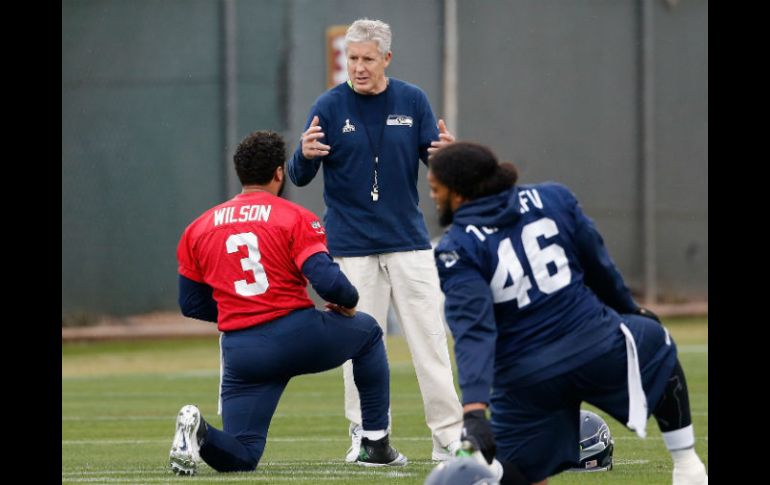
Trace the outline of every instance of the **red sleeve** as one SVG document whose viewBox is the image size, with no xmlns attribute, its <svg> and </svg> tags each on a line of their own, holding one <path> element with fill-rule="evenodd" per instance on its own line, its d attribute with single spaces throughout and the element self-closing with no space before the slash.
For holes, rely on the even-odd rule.
<svg viewBox="0 0 770 485">
<path fill-rule="evenodd" d="M 179 242 L 177 249 L 178 271 L 179 274 L 187 278 L 200 283 L 204 283 L 203 276 L 199 269 L 194 256 L 192 247 L 194 243 L 190 235 L 190 226 L 184 232 Z"/>
<path fill-rule="evenodd" d="M 309 211 L 300 211 L 298 223 L 292 228 L 293 242 L 291 256 L 295 263 L 297 268 L 301 271 L 302 266 L 307 259 L 314 254 L 321 252 L 328 252 L 325 230 L 321 222 L 316 215 Z"/>
</svg>

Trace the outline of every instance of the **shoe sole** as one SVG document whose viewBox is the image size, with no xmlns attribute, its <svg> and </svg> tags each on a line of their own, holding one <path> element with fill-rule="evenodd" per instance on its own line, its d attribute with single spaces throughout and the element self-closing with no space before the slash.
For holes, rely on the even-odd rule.
<svg viewBox="0 0 770 485">
<path fill-rule="evenodd" d="M 170 467 L 173 472 L 177 475 L 184 476 L 191 476 L 195 475 L 196 471 L 196 466 L 195 462 L 185 457 L 170 457 Z"/>
<path fill-rule="evenodd" d="M 448 461 L 454 458 L 454 456 L 448 453 L 443 453 L 439 454 L 434 452 L 431 457 L 433 462 L 443 462 Z"/>
<path fill-rule="evenodd" d="M 391 462 L 387 463 L 374 463 L 370 462 L 356 461 L 355 463 L 361 466 L 370 467 L 400 467 L 408 465 L 408 459 L 404 455 L 400 454 L 397 458 Z"/>
</svg>

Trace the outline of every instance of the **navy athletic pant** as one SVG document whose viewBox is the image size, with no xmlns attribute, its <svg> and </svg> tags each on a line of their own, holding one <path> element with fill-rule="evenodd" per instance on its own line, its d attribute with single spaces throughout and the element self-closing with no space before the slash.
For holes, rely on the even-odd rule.
<svg viewBox="0 0 770 485">
<path fill-rule="evenodd" d="M 324 312 L 310 308 L 295 311 L 284 317 L 242 330 L 226 332 L 222 339 L 224 366 L 222 389 L 222 408 L 223 432 L 210 426 L 199 454 L 205 462 L 217 471 L 249 471 L 255 469 L 264 451 L 268 428 L 282 393 L 292 376 L 325 371 L 339 366 L 348 359 L 353 359 L 354 379 L 360 394 L 363 428 L 369 430 L 387 429 L 388 425 L 389 391 L 389 371 L 380 325 L 368 314 L 358 312 L 352 319 L 333 312 Z"/>
<path fill-rule="evenodd" d="M 627 356 L 625 336 L 619 329 L 613 337 L 613 349 L 600 357 L 566 373 L 530 386 L 510 389 L 496 387 L 491 397 L 492 418 L 491 423 L 497 446 L 497 458 L 515 463 L 531 482 L 538 482 L 565 469 L 579 465 L 580 417 L 580 404 L 585 401 L 608 413 L 624 425 L 628 419 Z M 634 336 L 638 355 L 643 388 L 646 394 L 649 414 L 655 409 L 662 396 L 677 361 L 676 347 L 661 324 L 649 318 L 624 313 L 621 317 Z"/>
</svg>

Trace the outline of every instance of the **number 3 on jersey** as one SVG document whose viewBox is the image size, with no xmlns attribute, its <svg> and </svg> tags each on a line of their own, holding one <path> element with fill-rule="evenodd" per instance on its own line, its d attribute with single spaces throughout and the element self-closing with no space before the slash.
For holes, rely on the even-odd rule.
<svg viewBox="0 0 770 485">
<path fill-rule="evenodd" d="M 245 296 L 255 296 L 265 293 L 269 287 L 269 283 L 263 266 L 260 262 L 261 256 L 258 245 L 258 240 L 255 234 L 249 232 L 236 234 L 229 236 L 226 242 L 226 246 L 228 254 L 237 252 L 239 246 L 246 246 L 248 251 L 248 257 L 240 259 L 242 270 L 253 272 L 255 283 L 248 283 L 246 279 L 238 280 L 234 282 L 235 290 L 237 294 Z"/>
<path fill-rule="evenodd" d="M 537 286 L 543 293 L 550 294 L 568 285 L 571 279 L 571 273 L 566 255 L 562 247 L 554 243 L 541 248 L 537 241 L 538 237 L 550 238 L 559 233 L 558 229 L 554 221 L 549 218 L 542 218 L 524 226 L 522 230 L 521 237 L 523 248 Z M 500 242 L 497 252 L 499 261 L 494 274 L 490 282 L 494 303 L 500 303 L 515 299 L 520 309 L 530 303 L 528 292 L 532 287 L 530 277 L 526 275 L 513 247 L 510 238 L 505 238 Z M 549 263 L 556 270 L 552 275 L 549 271 Z M 513 282 L 510 286 L 505 286 L 509 276 Z"/>
</svg>

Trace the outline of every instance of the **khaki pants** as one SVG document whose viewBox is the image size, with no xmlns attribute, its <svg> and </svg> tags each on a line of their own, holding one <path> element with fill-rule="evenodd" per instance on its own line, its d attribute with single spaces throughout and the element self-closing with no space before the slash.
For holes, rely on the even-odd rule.
<svg viewBox="0 0 770 485">
<path fill-rule="evenodd" d="M 462 410 L 454 385 L 441 306 L 443 302 L 432 250 L 414 250 L 359 257 L 338 257 L 334 258 L 350 281 L 357 289 L 360 297 L 357 309 L 373 316 L 386 333 L 388 308 L 392 300 L 396 316 L 401 324 L 411 355 L 423 400 L 426 423 L 431 430 L 435 447 L 446 446 L 451 442 L 460 438 L 463 422 Z M 360 425 L 361 417 L 358 391 L 354 384 L 351 361 L 347 361 L 343 366 L 345 390 L 345 413 L 348 420 Z"/>
</svg>

